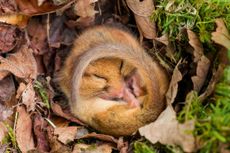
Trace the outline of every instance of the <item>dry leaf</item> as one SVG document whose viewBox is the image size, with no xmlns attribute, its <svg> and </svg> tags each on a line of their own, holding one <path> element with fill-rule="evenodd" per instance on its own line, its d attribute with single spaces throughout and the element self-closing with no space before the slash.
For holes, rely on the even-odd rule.
<svg viewBox="0 0 230 153">
<path fill-rule="evenodd" d="M 87 17 L 91 17 L 94 18 L 96 13 L 98 12 L 94 9 L 95 5 L 95 3 L 99 0 L 78 0 L 75 5 L 74 7 L 76 15 L 77 15 L 83 18 Z"/>
<path fill-rule="evenodd" d="M 61 107 L 61 106 L 55 103 L 52 103 L 51 108 L 55 115 L 56 114 L 58 116 L 62 117 L 73 122 L 77 123 L 81 125 L 84 125 L 81 121 L 76 118 L 69 113 L 64 112 Z"/>
<path fill-rule="evenodd" d="M 0 57 L 0 80 L 6 76 L 10 72 L 14 74 L 16 76 L 20 78 L 28 79 L 29 78 L 33 78 L 35 79 L 37 75 L 37 68 L 35 59 L 32 53 L 32 50 L 27 47 L 29 46 L 23 45 L 17 53 L 11 54 L 6 58 Z"/>
<path fill-rule="evenodd" d="M 9 101 L 15 93 L 15 86 L 12 76 L 9 76 L 1 80 L 0 81 L 0 103 L 3 103 Z"/>
<path fill-rule="evenodd" d="M 192 132 L 194 128 L 194 122 L 192 121 L 181 124 L 177 121 L 176 116 L 176 114 L 171 105 L 169 105 L 161 114 L 156 121 L 139 129 L 140 134 L 150 141 L 150 142 L 154 144 L 158 142 L 169 145 L 180 145 L 186 153 L 187 152 L 191 152 L 195 151 L 195 139 L 192 134 Z"/>
<path fill-rule="evenodd" d="M 35 136 L 37 144 L 36 149 L 39 152 L 49 152 L 50 149 L 48 141 L 46 136 L 46 132 L 45 130 L 47 126 L 47 124 L 44 120 L 40 115 L 36 114 L 34 119 L 33 130 L 36 137 Z"/>
<path fill-rule="evenodd" d="M 32 81 L 30 81 L 27 85 L 25 89 L 22 93 L 21 98 L 22 96 L 22 103 L 25 104 L 28 112 L 30 111 L 34 111 L 35 109 L 35 104 L 36 106 L 35 99 L 35 92 L 34 90 Z"/>
<path fill-rule="evenodd" d="M 136 23 L 140 32 L 144 37 L 150 39 L 154 39 L 157 35 L 156 36 L 156 31 L 155 22 L 154 24 L 151 20 L 150 22 L 150 17 L 154 9 L 154 4 L 152 0 L 142 0 L 144 1 L 136 0 L 126 0 L 128 6 L 133 12 L 135 17 Z"/>
<path fill-rule="evenodd" d="M 193 51 L 194 58 L 193 60 L 196 64 L 197 62 L 196 75 L 191 77 L 193 84 L 193 90 L 199 92 L 204 84 L 205 81 L 207 76 L 210 65 L 210 60 L 204 55 L 203 51 L 203 47 L 199 39 L 196 35 L 195 33 L 188 29 L 187 30 L 189 40 L 189 44 L 193 47 L 194 50 Z"/>
<path fill-rule="evenodd" d="M 103 144 L 98 146 L 97 144 L 97 146 L 93 145 L 81 144 L 76 144 L 74 147 L 73 152 L 71 153 L 112 153 L 112 146 L 111 146 L 107 144 Z"/>
<path fill-rule="evenodd" d="M 0 15 L 3 14 L 8 14 L 17 12 L 17 7 L 15 1 L 16 0 L 0 0 Z"/>
<path fill-rule="evenodd" d="M 35 148 L 32 132 L 32 121 L 29 114 L 28 114 L 23 106 L 18 106 L 17 109 L 18 114 L 18 118 L 16 128 L 16 138 L 19 149 L 24 153 Z"/>
<path fill-rule="evenodd" d="M 76 138 L 77 131 L 77 127 L 75 126 L 71 126 L 67 127 L 59 127 L 54 129 L 54 134 L 57 135 L 58 135 L 58 140 L 63 143 L 66 144 L 72 141 Z"/>
<path fill-rule="evenodd" d="M 166 93 L 166 100 L 168 105 L 173 103 L 176 97 L 178 90 L 178 84 L 182 79 L 183 77 L 179 69 L 178 68 L 181 63 L 182 60 L 180 60 L 177 64 L 175 68 L 174 69 L 173 73 L 169 86 L 168 91 Z"/>
<path fill-rule="evenodd" d="M 18 41 L 17 40 L 18 34 L 17 36 L 18 29 L 16 27 L 3 24 L 0 24 L 0 53 L 5 53 L 11 51 L 16 45 Z"/>
<path fill-rule="evenodd" d="M 230 49 L 230 35 L 224 23 L 223 19 L 216 19 L 215 21 L 217 26 L 216 31 L 212 33 L 212 38 L 211 38 L 214 42 L 223 46 L 228 49 Z"/>
</svg>

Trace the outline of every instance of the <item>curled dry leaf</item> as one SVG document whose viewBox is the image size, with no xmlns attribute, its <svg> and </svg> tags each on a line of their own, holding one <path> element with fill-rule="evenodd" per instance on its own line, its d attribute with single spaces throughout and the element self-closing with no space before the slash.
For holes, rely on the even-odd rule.
<svg viewBox="0 0 230 153">
<path fill-rule="evenodd" d="M 15 93 L 15 86 L 12 76 L 9 76 L 1 80 L 0 81 L 0 103 L 3 103 L 9 101 Z"/>
<path fill-rule="evenodd" d="M 35 99 L 35 92 L 34 90 L 32 81 L 30 81 L 27 85 L 25 89 L 22 93 L 21 98 L 22 96 L 22 103 L 25 104 L 28 112 L 30 111 L 34 111 L 35 109 L 35 104 L 36 106 Z"/>
<path fill-rule="evenodd" d="M 182 60 L 180 60 L 177 64 L 175 68 L 174 69 L 173 73 L 169 86 L 168 91 L 166 93 L 166 100 L 168 105 L 173 103 L 176 97 L 178 90 L 178 84 L 182 79 L 183 77 L 179 69 L 178 68 L 181 63 Z"/>
<path fill-rule="evenodd" d="M 209 70 L 210 64 L 210 60 L 204 55 L 203 51 L 203 47 L 201 43 L 195 33 L 188 29 L 187 30 L 189 40 L 189 44 L 193 47 L 194 62 L 197 63 L 196 74 L 195 76 L 192 76 L 193 88 L 195 91 L 199 92 L 204 84 L 205 81 Z"/>
<path fill-rule="evenodd" d="M 112 146 L 108 144 L 96 145 L 79 144 L 78 144 L 77 143 L 74 147 L 73 152 L 71 153 L 112 153 Z"/>
<path fill-rule="evenodd" d="M 18 30 L 17 29 L 16 27 L 3 24 L 0 24 L 0 53 L 5 53 L 10 51 L 16 46 L 17 42 L 17 34 L 16 34 Z"/>
<path fill-rule="evenodd" d="M 128 6 L 133 12 L 135 17 L 136 23 L 140 32 L 145 38 L 152 39 L 156 37 L 156 27 L 154 22 L 150 21 L 150 17 L 152 13 L 155 8 L 154 9 L 154 4 L 152 0 L 142 0 L 144 1 L 138 0 L 126 0 Z"/>
<path fill-rule="evenodd" d="M 28 114 L 23 106 L 18 106 L 17 109 L 18 114 L 18 118 L 16 126 L 16 138 L 19 149 L 24 153 L 29 152 L 27 151 L 31 150 L 35 148 L 35 146 L 32 133 L 32 121 L 29 114 Z"/>
<path fill-rule="evenodd" d="M 216 21 L 215 21 L 217 26 L 216 31 L 212 33 L 212 38 L 211 38 L 214 42 L 223 46 L 228 49 L 230 49 L 230 35 L 224 23 L 223 19 L 216 19 Z"/>
<path fill-rule="evenodd" d="M 9 72 L 13 73 L 16 76 L 20 78 L 28 79 L 29 78 L 36 78 L 37 74 L 37 68 L 35 59 L 32 53 L 32 51 L 27 45 L 23 45 L 17 53 L 11 54 L 6 58 L 0 57 L 0 80 L 10 73 Z"/>
<path fill-rule="evenodd" d="M 168 105 L 168 107 L 161 114 L 156 121 L 139 129 L 140 134 L 154 144 L 158 142 L 169 145 L 180 145 L 186 153 L 187 152 L 191 152 L 195 151 L 195 139 L 193 136 L 191 131 L 193 131 L 194 127 L 194 122 L 192 121 L 186 122 L 182 124 L 179 123 L 176 118 L 176 114 L 171 105 Z"/>
<path fill-rule="evenodd" d="M 51 108 L 55 115 L 56 114 L 58 116 L 62 117 L 73 122 L 77 123 L 81 125 L 84 125 L 80 120 L 76 119 L 77 118 L 73 116 L 69 113 L 64 112 L 61 107 L 61 106 L 55 103 L 52 103 Z"/>
<path fill-rule="evenodd" d="M 77 127 L 75 126 L 71 126 L 67 127 L 59 127 L 54 129 L 54 134 L 57 135 L 58 135 L 58 140 L 63 143 L 66 144 L 72 141 L 76 138 L 77 131 Z"/>
</svg>

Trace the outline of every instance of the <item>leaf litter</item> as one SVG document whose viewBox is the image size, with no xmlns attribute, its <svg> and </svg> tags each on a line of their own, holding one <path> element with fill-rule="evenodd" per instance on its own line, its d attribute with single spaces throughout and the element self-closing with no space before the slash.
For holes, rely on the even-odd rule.
<svg viewBox="0 0 230 153">
<path fill-rule="evenodd" d="M 118 138 L 98 133 L 88 127 L 72 116 L 66 103 L 66 99 L 60 91 L 55 80 L 55 76 L 63 63 L 63 59 L 66 57 L 75 37 L 87 27 L 106 23 L 121 22 L 139 36 L 142 44 L 148 44 L 145 48 L 156 51 L 152 53 L 163 57 L 161 62 L 169 63 L 174 70 L 167 70 L 171 77 L 171 81 L 166 97 L 168 105 L 156 121 L 139 129 L 139 133 L 149 141 L 147 150 L 145 143 L 139 143 L 139 148 L 145 149 L 150 152 L 159 151 L 166 149 L 172 152 L 179 146 L 186 152 L 196 151 L 227 150 L 229 139 L 228 121 L 229 97 L 229 60 L 228 60 L 230 44 L 229 25 L 229 16 L 228 9 L 230 5 L 226 2 L 202 2 L 199 7 L 195 0 L 189 1 L 157 1 L 153 4 L 150 0 L 139 1 L 119 0 L 113 3 L 94 0 L 83 1 L 61 0 L 34 0 L 30 1 L 24 0 L 9 1 L 1 0 L 0 5 L 0 83 L 0 146 L 0 150 L 11 150 L 25 152 L 29 151 L 48 152 L 77 152 L 108 153 L 115 150 L 124 153 L 132 151 L 139 153 L 135 144 L 141 137 L 136 134 L 130 137 Z M 52 79 L 48 84 L 43 82 L 36 83 L 38 76 L 44 78 L 48 76 Z M 226 55 L 222 60 L 218 57 L 210 58 L 209 53 L 213 56 L 221 54 Z M 193 86 L 184 85 L 185 82 L 190 82 Z M 181 97 L 181 90 L 187 91 Z M 207 13 L 214 14 L 209 19 Z M 156 146 L 160 141 L 161 149 Z M 210 124 L 208 117 L 214 120 Z M 205 128 L 216 128 L 210 131 Z M 176 110 L 177 105 L 183 106 Z M 161 45 L 152 40 L 161 42 Z M 187 66 L 181 68 L 181 64 Z M 217 123 L 217 118 L 221 118 Z M 207 112 L 211 111 L 213 115 Z"/>
</svg>

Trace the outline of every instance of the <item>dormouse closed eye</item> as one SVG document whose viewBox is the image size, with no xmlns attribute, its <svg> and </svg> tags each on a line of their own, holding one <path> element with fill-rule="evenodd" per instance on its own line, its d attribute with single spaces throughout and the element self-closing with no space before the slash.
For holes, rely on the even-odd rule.
<svg viewBox="0 0 230 153">
<path fill-rule="evenodd" d="M 99 79 L 103 79 L 107 81 L 109 80 L 107 78 L 96 74 L 93 74 L 91 75 Z"/>
</svg>

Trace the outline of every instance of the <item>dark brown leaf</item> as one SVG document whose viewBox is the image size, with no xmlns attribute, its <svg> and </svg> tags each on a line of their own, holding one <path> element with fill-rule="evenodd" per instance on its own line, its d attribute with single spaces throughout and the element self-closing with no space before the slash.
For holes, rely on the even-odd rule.
<svg viewBox="0 0 230 153">
<path fill-rule="evenodd" d="M 16 76 L 20 78 L 28 79 L 29 78 L 36 78 L 37 74 L 37 71 L 36 62 L 33 55 L 31 49 L 27 47 L 29 46 L 23 45 L 17 53 L 11 54 L 6 58 L 0 57 L 0 80 L 6 76 L 10 72 L 14 74 Z"/>
<path fill-rule="evenodd" d="M 98 134 L 94 132 L 92 133 L 90 133 L 78 138 L 78 139 L 87 138 L 96 138 L 100 140 L 111 142 L 116 143 L 119 141 L 112 136 L 103 134 Z"/>
<path fill-rule="evenodd" d="M 16 88 L 15 90 L 15 86 L 12 76 L 9 76 L 1 80 L 0 81 L 0 103 L 3 103 L 10 100 L 12 96 L 14 96 Z"/>
<path fill-rule="evenodd" d="M 0 3 L 0 16 L 2 14 L 6 14 L 13 13 L 17 12 L 17 7 L 15 1 L 16 0 L 1 0 Z"/>
</svg>

